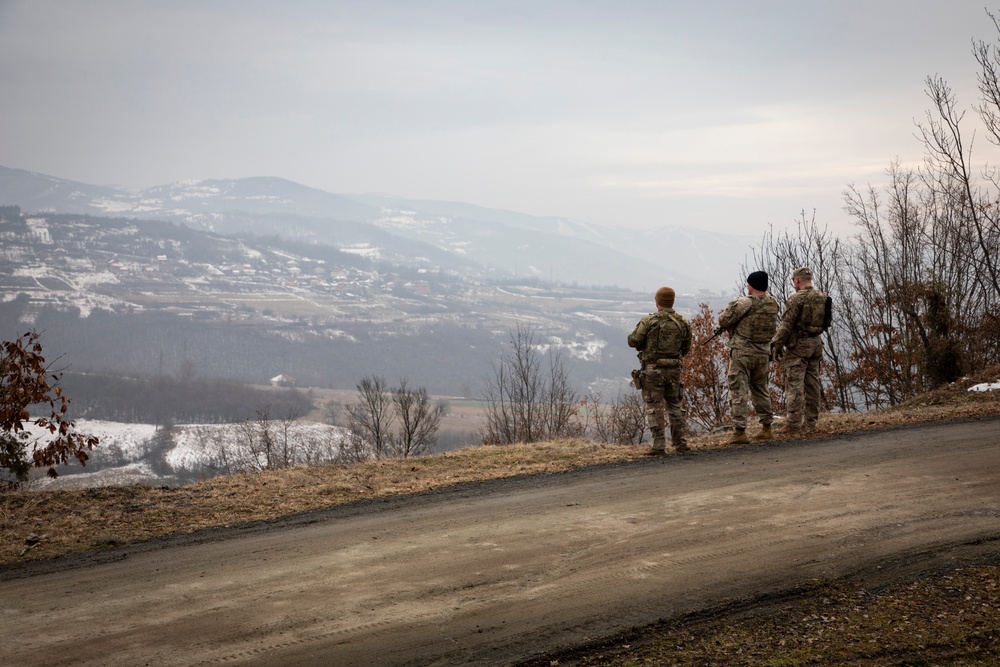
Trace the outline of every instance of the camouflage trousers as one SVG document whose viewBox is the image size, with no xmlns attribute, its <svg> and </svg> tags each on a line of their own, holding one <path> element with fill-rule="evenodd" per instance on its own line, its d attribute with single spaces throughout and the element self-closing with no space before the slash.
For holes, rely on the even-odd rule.
<svg viewBox="0 0 1000 667">
<path fill-rule="evenodd" d="M 728 382 L 733 423 L 736 428 L 745 429 L 747 425 L 747 405 L 751 400 L 755 412 L 762 425 L 770 425 L 773 420 L 771 397 L 768 387 L 769 379 L 769 360 L 768 355 L 755 352 L 732 349 L 731 353 L 728 374 Z"/>
<path fill-rule="evenodd" d="M 678 362 L 674 367 L 654 367 L 642 371 L 642 396 L 646 406 L 646 415 L 647 425 L 654 439 L 665 437 L 668 416 L 673 446 L 685 446 L 687 429 L 686 418 L 686 411 L 683 404 L 684 397 L 680 363 Z"/>
<path fill-rule="evenodd" d="M 813 428 L 817 422 L 822 394 L 822 388 L 820 378 L 820 366 L 823 355 L 823 343 L 820 336 L 799 338 L 795 346 L 786 348 L 783 361 L 786 378 L 785 396 L 787 412 L 787 424 L 792 428 L 800 427 Z"/>
</svg>

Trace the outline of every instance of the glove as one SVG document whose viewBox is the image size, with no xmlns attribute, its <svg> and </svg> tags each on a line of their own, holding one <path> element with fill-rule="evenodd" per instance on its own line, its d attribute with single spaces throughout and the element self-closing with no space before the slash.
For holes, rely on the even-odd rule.
<svg viewBox="0 0 1000 667">
<path fill-rule="evenodd" d="M 784 355 L 785 349 L 783 345 L 779 344 L 773 344 L 771 350 L 771 361 L 781 361 Z"/>
</svg>

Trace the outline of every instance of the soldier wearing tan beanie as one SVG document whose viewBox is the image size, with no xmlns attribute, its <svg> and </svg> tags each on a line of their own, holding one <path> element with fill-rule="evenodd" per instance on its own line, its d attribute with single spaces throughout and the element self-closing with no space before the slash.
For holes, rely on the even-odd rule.
<svg viewBox="0 0 1000 667">
<path fill-rule="evenodd" d="M 672 308 L 675 300 L 675 290 L 665 286 L 658 289 L 655 295 L 655 303 L 660 308 Z"/>
<path fill-rule="evenodd" d="M 651 454 L 664 454 L 665 450 L 667 417 L 669 421 L 672 444 L 679 453 L 689 451 L 686 439 L 686 413 L 683 402 L 683 385 L 681 381 L 681 358 L 688 353 L 691 343 L 691 329 L 686 319 L 673 310 L 675 290 L 665 286 L 657 290 L 654 298 L 658 310 L 642 318 L 627 339 L 629 346 L 638 349 L 642 368 L 635 375 L 634 382 L 641 391 L 646 407 L 647 424 L 653 437 Z"/>
</svg>

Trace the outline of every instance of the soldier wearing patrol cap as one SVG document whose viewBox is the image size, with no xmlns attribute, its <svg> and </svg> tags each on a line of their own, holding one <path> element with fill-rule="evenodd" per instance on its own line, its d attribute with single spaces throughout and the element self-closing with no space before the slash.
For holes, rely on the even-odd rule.
<svg viewBox="0 0 1000 667">
<path fill-rule="evenodd" d="M 814 429 L 817 423 L 822 392 L 820 369 L 823 353 L 822 335 L 826 321 L 827 295 L 813 287 L 811 270 L 806 266 L 795 269 L 792 275 L 793 284 L 796 290 L 787 300 L 780 324 L 772 341 L 772 356 L 783 363 L 786 377 L 785 397 L 787 410 L 787 417 L 784 432 L 793 434 Z"/>
</svg>

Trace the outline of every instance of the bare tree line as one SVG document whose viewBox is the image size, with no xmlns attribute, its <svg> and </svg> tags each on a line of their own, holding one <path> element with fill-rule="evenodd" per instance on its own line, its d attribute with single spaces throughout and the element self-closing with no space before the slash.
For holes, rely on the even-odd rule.
<svg viewBox="0 0 1000 667">
<path fill-rule="evenodd" d="M 795 232 L 767 233 L 753 255 L 754 268 L 766 269 L 775 279 L 776 296 L 787 297 L 787 278 L 796 265 L 810 265 L 817 287 L 835 297 L 835 326 L 826 334 L 827 380 L 831 403 L 843 410 L 880 408 L 892 405 L 1000 360 L 1000 178 L 994 165 L 973 166 L 973 140 L 963 135 L 965 116 L 948 84 L 939 77 L 928 77 L 924 83 L 931 106 L 916 132 L 924 147 L 924 164 L 914 169 L 893 161 L 886 170 L 888 182 L 885 186 L 849 187 L 844 194 L 845 209 L 855 222 L 855 233 L 843 242 L 803 214 Z M 980 66 L 980 103 L 975 109 L 990 142 L 1000 146 L 1000 53 L 996 45 L 978 41 L 973 51 Z"/>
<path fill-rule="evenodd" d="M 396 387 L 390 387 L 386 379 L 376 374 L 364 377 L 357 386 L 358 394 L 357 402 L 346 407 L 348 435 L 343 455 L 348 459 L 354 461 L 389 458 L 406 458 L 427 453 L 434 445 L 441 420 L 447 411 L 443 402 L 432 403 L 425 387 L 412 388 L 404 377 Z"/>
<path fill-rule="evenodd" d="M 265 406 L 257 410 L 256 416 L 235 424 L 233 429 L 222 430 L 205 427 L 199 429 L 198 436 L 202 449 L 209 454 L 208 470 L 216 473 L 229 474 L 283 469 L 298 465 L 318 465 L 344 463 L 343 435 L 334 432 L 316 433 L 304 428 L 298 413 L 290 412 L 281 418 L 275 419 L 270 416 L 270 408 Z"/>
<path fill-rule="evenodd" d="M 486 423 L 481 430 L 483 444 L 507 444 L 538 441 L 578 435 L 578 395 L 570 385 L 565 361 L 557 350 L 550 350 L 544 363 L 531 328 L 518 323 L 516 331 L 511 332 L 508 344 L 502 348 L 499 360 L 493 361 L 492 374 L 485 379 L 486 385 L 482 395 L 486 411 Z"/>
</svg>

